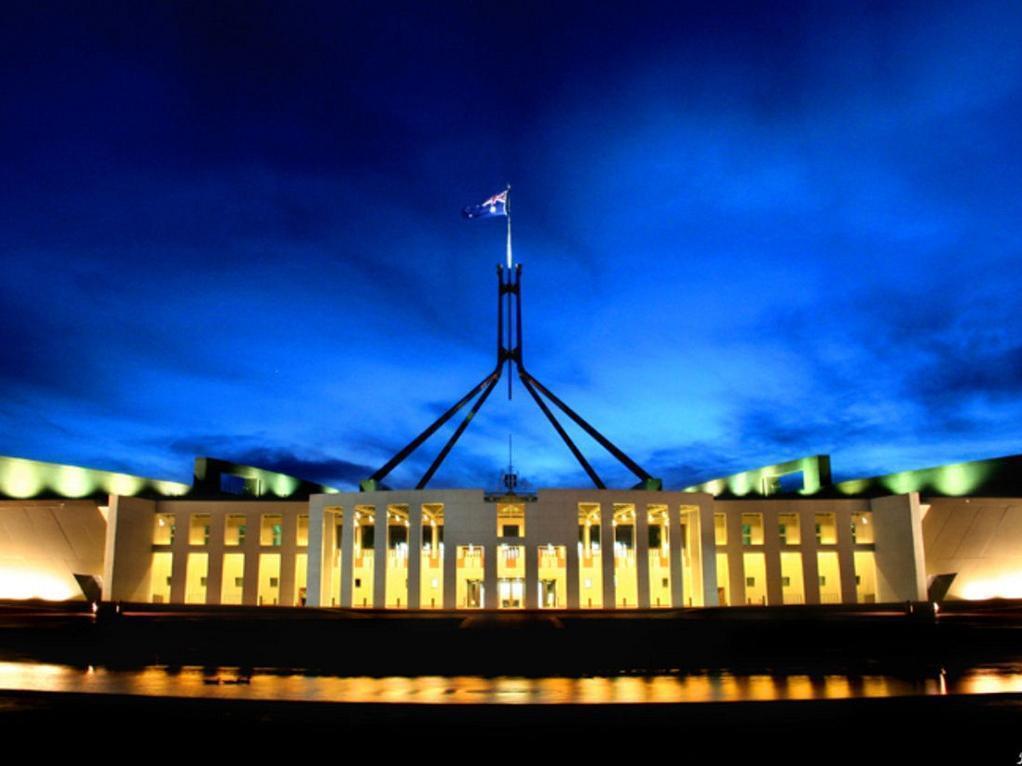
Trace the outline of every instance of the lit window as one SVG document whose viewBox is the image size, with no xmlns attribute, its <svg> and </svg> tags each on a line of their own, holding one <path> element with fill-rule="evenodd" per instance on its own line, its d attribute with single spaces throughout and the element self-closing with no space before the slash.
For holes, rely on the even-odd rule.
<svg viewBox="0 0 1022 766">
<path fill-rule="evenodd" d="M 278 547 L 282 545 L 283 516 L 279 515 L 263 515 L 261 521 L 260 545 Z"/>
</svg>

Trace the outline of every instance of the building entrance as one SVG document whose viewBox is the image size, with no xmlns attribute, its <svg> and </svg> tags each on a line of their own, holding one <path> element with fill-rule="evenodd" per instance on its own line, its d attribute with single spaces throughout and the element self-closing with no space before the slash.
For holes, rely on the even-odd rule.
<svg viewBox="0 0 1022 766">
<path fill-rule="evenodd" d="M 553 579 L 545 579 L 540 581 L 540 603 L 543 608 L 556 608 L 559 606 L 557 596 L 557 580 Z"/>
<path fill-rule="evenodd" d="M 524 601 L 525 583 L 524 578 L 502 578 L 498 580 L 499 606 L 503 609 L 519 609 L 524 607 Z"/>
<path fill-rule="evenodd" d="M 482 608 L 483 602 L 483 595 L 484 589 L 482 580 L 474 579 L 470 579 L 466 581 L 466 602 L 465 604 L 467 608 Z"/>
</svg>

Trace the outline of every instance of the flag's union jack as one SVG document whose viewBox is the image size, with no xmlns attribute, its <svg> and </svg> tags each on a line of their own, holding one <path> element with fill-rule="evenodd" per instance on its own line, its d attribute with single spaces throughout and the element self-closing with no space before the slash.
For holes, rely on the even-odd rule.
<svg viewBox="0 0 1022 766">
<path fill-rule="evenodd" d="M 502 217 L 507 215 L 507 200 L 508 190 L 504 190 L 488 199 L 479 205 L 474 205 L 464 208 L 463 212 L 463 216 L 468 219 Z"/>
</svg>

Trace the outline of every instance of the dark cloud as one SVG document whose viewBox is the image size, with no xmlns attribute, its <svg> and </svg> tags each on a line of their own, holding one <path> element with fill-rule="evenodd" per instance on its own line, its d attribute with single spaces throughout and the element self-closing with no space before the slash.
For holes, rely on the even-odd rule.
<svg viewBox="0 0 1022 766">
<path fill-rule="evenodd" d="M 101 1 L 85 9 L 62 3 L 5 8 L 0 43 L 10 64 L 0 75 L 5 183 L 1 186 L 0 395 L 8 443 L 84 458 L 125 445 L 111 462 L 159 466 L 200 453 L 261 462 L 310 478 L 350 482 L 387 460 L 485 374 L 492 363 L 493 264 L 504 257 L 503 222 L 462 222 L 458 209 L 514 182 L 515 252 L 525 267 L 525 342 L 529 367 L 561 396 L 651 471 L 675 486 L 805 454 L 841 452 L 849 468 L 883 461 L 877 448 L 970 452 L 1009 442 L 1022 407 L 1022 347 L 1016 338 L 1022 286 L 1017 270 L 1022 172 L 1022 55 L 1018 4 L 993 2 L 855 6 L 643 3 L 634 8 L 537 5 L 462 7 L 314 5 L 295 13 L 269 2 L 137 6 Z M 516 463 L 535 486 L 589 483 L 517 381 L 515 401 L 505 407 L 502 382 L 433 483 L 495 485 L 508 431 L 516 434 Z M 394 473 L 394 484 L 416 482 L 462 413 Z M 578 442 L 610 485 L 631 486 L 633 477 L 584 436 Z"/>
<path fill-rule="evenodd" d="M 307 480 L 339 487 L 356 487 L 359 481 L 368 477 L 374 469 L 368 466 L 340 459 L 321 457 L 306 457 L 283 450 L 261 448 L 247 451 L 234 452 L 225 458 L 237 463 L 268 469 Z"/>
<path fill-rule="evenodd" d="M 309 450 L 297 450 L 267 445 L 271 439 L 264 434 L 198 434 L 163 442 L 159 440 L 148 440 L 151 445 L 159 444 L 179 455 L 193 457 L 211 457 L 275 471 L 318 483 L 349 488 L 357 485 L 359 481 L 368 477 L 375 469 L 366 465 L 317 453 Z"/>
</svg>

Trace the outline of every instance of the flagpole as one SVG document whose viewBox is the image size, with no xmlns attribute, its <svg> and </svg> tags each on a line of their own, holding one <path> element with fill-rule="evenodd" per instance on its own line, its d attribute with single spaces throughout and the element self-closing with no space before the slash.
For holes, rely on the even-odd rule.
<svg viewBox="0 0 1022 766">
<path fill-rule="evenodd" d="M 505 194 L 505 210 L 507 221 L 507 242 L 506 246 L 507 266 L 508 271 L 507 276 L 509 286 L 512 279 L 512 252 L 511 229 L 511 204 L 510 195 L 511 185 L 508 183 Z M 507 303 L 507 348 L 510 353 L 513 347 L 513 333 L 511 323 L 511 295 L 509 292 Z M 508 399 L 512 400 L 512 377 L 511 360 L 509 356 L 507 362 L 508 384 Z"/>
<path fill-rule="evenodd" d="M 511 227 L 511 202 L 510 193 L 511 187 L 508 183 L 506 191 L 505 207 L 507 220 L 507 243 L 506 247 L 507 253 L 507 266 L 509 273 L 512 268 L 512 250 Z"/>
</svg>

